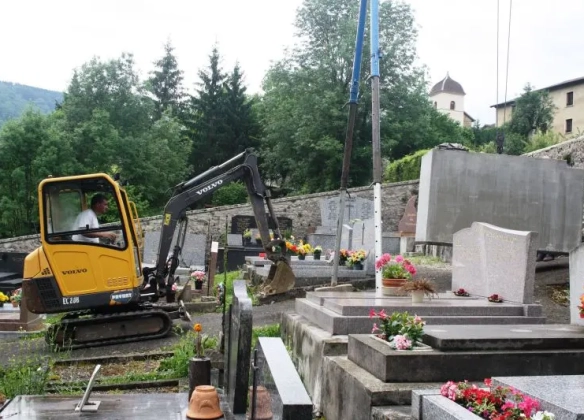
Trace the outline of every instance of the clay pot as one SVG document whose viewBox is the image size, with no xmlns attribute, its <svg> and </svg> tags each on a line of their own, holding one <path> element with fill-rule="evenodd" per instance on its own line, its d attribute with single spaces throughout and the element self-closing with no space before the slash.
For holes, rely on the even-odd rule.
<svg viewBox="0 0 584 420">
<path fill-rule="evenodd" d="M 271 407 L 271 397 L 268 390 L 263 386 L 257 386 L 256 392 L 256 396 L 255 415 L 254 420 L 273 420 L 273 415 Z M 249 388 L 248 400 L 249 402 L 248 406 L 248 410 L 246 414 L 246 420 L 251 420 L 251 411 L 253 392 L 253 388 L 251 385 Z"/>
<path fill-rule="evenodd" d="M 405 279 L 384 279 L 386 278 L 382 279 L 382 283 L 384 287 L 401 287 L 405 284 L 407 280 Z"/>
<path fill-rule="evenodd" d="M 186 415 L 188 419 L 197 420 L 208 420 L 221 418 L 223 414 L 220 408 L 219 396 L 214 386 L 206 385 L 201 385 L 196 387 L 191 396 L 188 409 Z"/>
</svg>

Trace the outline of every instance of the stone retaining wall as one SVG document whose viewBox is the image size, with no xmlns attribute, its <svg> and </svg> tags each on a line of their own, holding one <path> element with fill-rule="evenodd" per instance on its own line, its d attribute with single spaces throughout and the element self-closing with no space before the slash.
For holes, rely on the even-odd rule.
<svg viewBox="0 0 584 420">
<path fill-rule="evenodd" d="M 278 217 L 282 216 L 291 218 L 293 222 L 293 234 L 297 237 L 304 237 L 313 229 L 321 224 L 320 200 L 338 196 L 338 191 L 332 191 L 307 195 L 282 198 L 273 200 L 274 211 Z M 225 230 L 226 222 L 230 230 L 232 216 L 238 215 L 253 215 L 251 206 L 246 204 L 226 206 L 191 211 L 187 213 L 189 218 L 188 229 L 190 233 L 207 235 L 208 240 L 217 240 Z M 418 186 L 418 180 L 402 182 L 382 185 L 382 219 L 385 232 L 395 231 L 400 220 L 403 215 L 407 201 L 412 195 L 417 194 Z M 0 252 L 30 252 L 40 246 L 39 234 L 0 240 Z M 160 230 L 162 219 L 161 215 L 141 219 L 143 230 L 147 232 Z M 373 200 L 373 187 L 361 187 L 348 190 L 350 196 L 366 198 Z"/>
</svg>

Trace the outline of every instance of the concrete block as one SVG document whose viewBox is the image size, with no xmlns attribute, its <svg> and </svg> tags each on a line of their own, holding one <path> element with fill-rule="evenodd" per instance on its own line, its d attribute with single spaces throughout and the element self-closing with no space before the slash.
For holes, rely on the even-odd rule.
<svg viewBox="0 0 584 420">
<path fill-rule="evenodd" d="M 505 228 L 539 233 L 540 247 L 552 251 L 569 252 L 580 244 L 582 227 L 582 204 L 584 200 L 584 170 L 568 167 L 565 161 L 504 155 L 458 152 L 443 150 L 432 150 L 422 158 L 418 203 L 416 242 L 425 242 L 437 244 L 452 244 L 454 232 L 470 227 L 474 221 L 488 223 Z"/>
<path fill-rule="evenodd" d="M 423 397 L 431 395 L 440 395 L 440 389 L 428 389 L 426 390 L 413 390 L 411 400 L 411 414 L 414 420 L 422 420 L 422 405 Z"/>
<path fill-rule="evenodd" d="M 349 335 L 348 359 L 384 382 L 416 382 L 426 381 L 437 382 L 451 380 L 480 380 L 487 377 L 506 375 L 541 375 L 584 374 L 584 349 L 566 350 L 531 350 L 455 351 L 443 352 L 438 350 L 424 351 L 397 351 L 369 335 Z"/>
<path fill-rule="evenodd" d="M 412 409 L 408 406 L 388 406 L 386 407 L 372 407 L 371 412 L 371 420 L 411 420 L 412 418 L 410 411 Z"/>
<path fill-rule="evenodd" d="M 421 420 L 477 420 L 481 418 L 472 413 L 467 409 L 443 396 L 439 395 L 431 395 L 429 396 L 424 396 L 422 400 L 422 413 Z"/>
</svg>

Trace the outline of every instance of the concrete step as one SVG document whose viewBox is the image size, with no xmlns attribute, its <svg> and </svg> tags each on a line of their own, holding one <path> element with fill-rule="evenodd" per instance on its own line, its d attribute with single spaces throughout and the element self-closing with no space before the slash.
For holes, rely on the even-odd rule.
<svg viewBox="0 0 584 420">
<path fill-rule="evenodd" d="M 487 377 L 497 376 L 564 375 L 584 374 L 584 349 L 518 350 L 506 350 L 442 351 L 434 349 L 422 351 L 395 351 L 388 344 L 377 339 L 370 334 L 351 334 L 348 341 L 348 359 L 384 382 L 405 382 L 428 381 L 437 382 L 469 380 L 480 380 Z"/>
<path fill-rule="evenodd" d="M 360 316 L 345 316 L 333 310 L 315 303 L 307 298 L 302 299 L 296 299 L 295 304 L 296 312 L 303 315 L 306 319 L 328 332 L 334 335 L 359 334 L 370 333 L 374 322 L 368 315 Z M 540 316 L 506 315 L 493 316 L 485 315 L 478 316 L 470 315 L 431 315 L 433 316 L 422 315 L 424 320 L 429 325 L 460 325 L 469 324 L 473 325 L 480 324 L 541 324 L 545 323 L 545 318 Z M 420 314 L 429 312 L 423 308 L 424 304 L 420 304 L 419 308 L 409 307 L 408 312 L 414 314 Z M 405 310 L 403 309 L 396 309 L 388 305 L 385 310 L 390 313 L 395 310 Z"/>
<path fill-rule="evenodd" d="M 411 406 L 385 406 L 381 407 L 372 407 L 371 412 L 371 420 L 413 420 L 413 417 L 411 415 Z"/>
</svg>

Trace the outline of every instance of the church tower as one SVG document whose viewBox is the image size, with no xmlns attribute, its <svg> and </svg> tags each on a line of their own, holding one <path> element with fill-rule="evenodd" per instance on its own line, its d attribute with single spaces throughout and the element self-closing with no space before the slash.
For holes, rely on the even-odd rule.
<svg viewBox="0 0 584 420">
<path fill-rule="evenodd" d="M 450 77 L 448 72 L 445 78 L 433 86 L 429 94 L 432 103 L 437 110 L 450 116 L 450 118 L 458 122 L 463 126 L 470 127 L 474 121 L 464 110 L 464 98 L 466 94 L 461 85 Z"/>
</svg>

